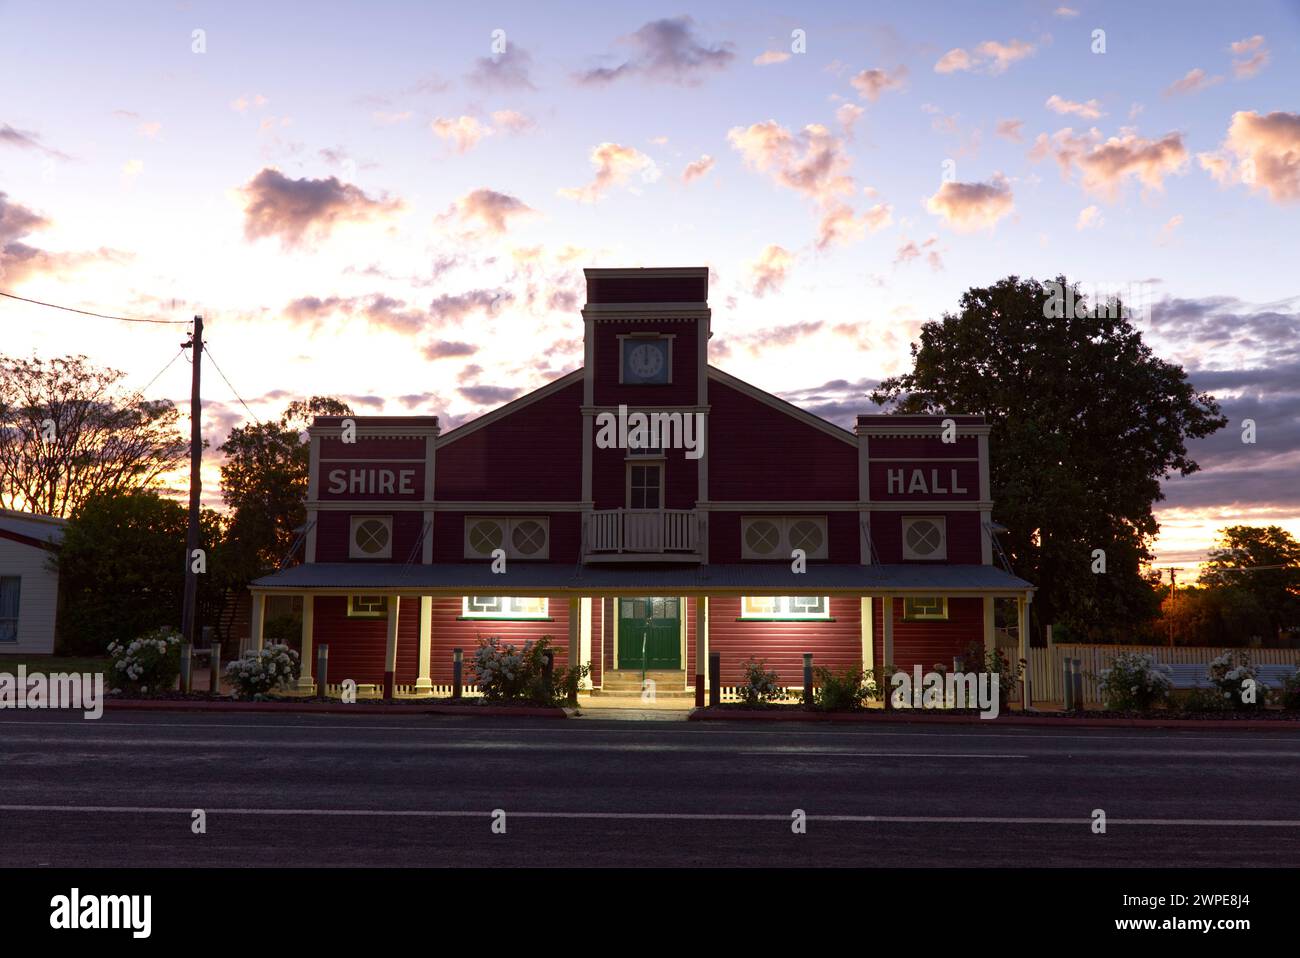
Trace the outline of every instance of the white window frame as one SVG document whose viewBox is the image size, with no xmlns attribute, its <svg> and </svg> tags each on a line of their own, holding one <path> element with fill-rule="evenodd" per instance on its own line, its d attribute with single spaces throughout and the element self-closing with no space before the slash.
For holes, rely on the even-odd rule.
<svg viewBox="0 0 1300 958">
<path fill-rule="evenodd" d="M 394 531 L 393 515 L 352 515 L 349 522 L 349 558 L 369 560 L 392 559 Z M 365 522 L 379 521 L 383 524 L 387 532 L 387 543 L 382 551 L 374 553 L 365 552 L 358 547 L 356 537 L 359 526 Z"/>
<path fill-rule="evenodd" d="M 12 576 L 0 576 L 0 579 L 13 580 L 17 594 L 17 600 L 15 604 L 15 614 L 11 617 L 7 616 L 1 621 L 13 623 L 13 639 L 6 639 L 0 638 L 0 649 L 10 642 L 17 642 L 20 636 L 22 595 L 22 576 L 18 575 Z"/>
<path fill-rule="evenodd" d="M 619 348 L 619 385 L 651 386 L 673 385 L 673 351 L 675 334 L 655 333 L 638 333 L 622 334 L 618 336 Z M 651 340 L 656 341 L 666 341 L 667 345 L 666 356 L 666 370 L 667 378 L 661 382 L 649 382 L 645 381 L 627 382 L 624 377 L 624 373 L 626 361 L 625 349 L 629 343 L 634 347 Z"/>
<path fill-rule="evenodd" d="M 665 462 L 662 457 L 657 459 L 652 457 L 647 459 L 631 458 L 625 460 L 625 501 L 627 509 L 664 509 L 666 476 Z M 639 506 L 632 506 L 632 477 L 634 469 L 639 468 L 656 468 L 659 474 L 659 506 L 655 507 Z"/>
<path fill-rule="evenodd" d="M 824 621 L 831 620 L 829 596 L 741 596 L 741 620 Z M 811 612 L 794 608 L 794 602 L 810 599 L 821 599 L 825 612 Z M 772 601 L 772 608 L 766 611 L 752 610 L 747 607 L 752 600 Z"/>
<path fill-rule="evenodd" d="M 947 621 L 949 617 L 949 608 L 947 596 L 904 596 L 903 601 L 903 621 Z M 942 607 L 938 613 L 926 612 L 919 613 L 909 612 L 908 603 L 922 600 L 938 600 Z"/>
<path fill-rule="evenodd" d="M 903 559 L 911 561 L 946 561 L 948 540 L 946 530 L 946 516 L 920 515 L 918 516 L 903 516 L 901 522 L 901 542 Z M 914 553 L 908 543 L 908 532 L 911 526 L 919 522 L 929 522 L 934 524 L 939 531 L 941 540 L 938 548 L 932 553 L 922 555 Z"/>
<path fill-rule="evenodd" d="M 477 523 L 486 521 L 495 522 L 502 531 L 502 543 L 500 547 L 505 550 L 507 558 L 524 561 L 549 559 L 550 542 L 549 516 L 507 516 L 474 515 L 466 516 L 463 533 L 464 555 L 465 559 L 478 560 L 490 559 L 491 555 L 485 555 L 473 549 L 470 543 L 470 532 Z M 544 547 L 536 553 L 524 554 L 514 546 L 513 536 L 516 526 L 533 521 L 540 525 L 545 535 Z"/>
<path fill-rule="evenodd" d="M 530 620 L 550 620 L 549 599 L 544 597 L 485 596 L 476 598 L 493 598 L 501 601 L 502 609 L 495 610 L 471 609 L 471 596 L 465 594 L 462 598 L 462 618 L 471 619 Z M 523 610 L 511 607 L 507 607 L 507 603 L 537 602 L 541 601 L 541 611 Z"/>
<path fill-rule="evenodd" d="M 789 561 L 793 547 L 790 541 L 790 531 L 795 524 L 805 521 L 813 522 L 818 526 L 822 534 L 821 546 L 818 550 L 807 552 L 807 559 L 827 559 L 829 551 L 828 519 L 826 515 L 742 515 L 740 524 L 741 554 L 742 559 L 777 560 Z M 777 547 L 770 553 L 759 553 L 752 550 L 748 543 L 746 534 L 751 524 L 758 521 L 769 521 L 777 527 L 780 536 Z"/>
<path fill-rule="evenodd" d="M 347 608 L 346 617 L 351 618 L 376 619 L 387 618 L 388 610 L 388 596 L 384 595 L 364 594 L 348 594 L 347 599 Z M 381 599 L 381 606 L 378 610 L 365 608 L 357 609 L 356 599 L 372 596 Z"/>
</svg>

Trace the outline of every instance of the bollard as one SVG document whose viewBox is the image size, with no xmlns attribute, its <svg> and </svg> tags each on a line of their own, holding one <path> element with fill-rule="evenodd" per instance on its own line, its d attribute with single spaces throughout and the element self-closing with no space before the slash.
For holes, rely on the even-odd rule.
<svg viewBox="0 0 1300 958">
<path fill-rule="evenodd" d="M 213 640 L 210 650 L 210 661 L 209 692 L 214 695 L 219 694 L 221 689 L 221 643 Z"/>
<path fill-rule="evenodd" d="M 453 650 L 453 672 L 452 699 L 458 699 L 462 698 L 462 681 L 463 659 L 463 651 L 460 647 Z"/>
<path fill-rule="evenodd" d="M 1076 658 L 1072 660 L 1074 669 L 1073 680 L 1073 699 L 1075 711 L 1083 711 L 1085 707 L 1084 701 L 1083 684 L 1083 677 L 1081 669 L 1082 661 Z"/>
<path fill-rule="evenodd" d="M 709 656 L 709 706 L 719 706 L 721 689 L 720 682 L 720 653 L 710 651 Z"/>
<path fill-rule="evenodd" d="M 1063 706 L 1065 711 L 1073 711 L 1074 707 L 1074 690 L 1071 661 L 1069 658 L 1065 658 L 1062 663 L 1063 667 Z"/>
<path fill-rule="evenodd" d="M 192 682 L 192 646 L 187 642 L 181 645 L 180 658 L 179 691 L 186 693 L 191 692 Z"/>
<path fill-rule="evenodd" d="M 317 694 L 323 697 L 326 693 L 328 682 L 328 666 L 329 648 L 327 644 L 323 644 L 317 647 L 316 658 L 316 672 Z"/>
<path fill-rule="evenodd" d="M 545 687 L 549 689 L 552 686 L 554 662 L 554 653 L 552 649 L 547 649 L 543 652 L 542 659 L 542 671 Z"/>
<path fill-rule="evenodd" d="M 813 654 L 809 653 L 803 653 L 803 671 L 804 691 L 803 700 L 805 705 L 811 706 L 814 700 L 813 677 Z"/>
</svg>

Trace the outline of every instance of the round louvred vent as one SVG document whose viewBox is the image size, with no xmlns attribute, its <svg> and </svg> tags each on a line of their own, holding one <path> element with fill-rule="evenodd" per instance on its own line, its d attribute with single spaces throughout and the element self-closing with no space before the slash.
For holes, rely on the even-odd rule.
<svg viewBox="0 0 1300 958">
<path fill-rule="evenodd" d="M 789 529 L 789 537 L 791 549 L 800 549 L 810 556 L 820 552 L 825 538 L 819 524 L 810 520 L 800 520 L 793 523 Z"/>
<path fill-rule="evenodd" d="M 529 556 L 538 554 L 544 550 L 546 545 L 546 530 L 541 523 L 531 520 L 524 520 L 514 524 L 511 534 L 511 542 L 517 553 L 522 556 Z"/>
<path fill-rule="evenodd" d="M 473 524 L 469 530 L 468 539 L 470 548 L 474 553 L 485 556 L 490 556 L 495 549 L 501 548 L 503 539 L 502 531 L 499 523 L 491 520 L 484 520 Z"/>
<path fill-rule="evenodd" d="M 751 521 L 745 531 L 745 542 L 748 549 L 756 555 L 768 555 L 773 553 L 779 548 L 781 537 L 780 528 L 773 522 L 763 519 Z"/>
<path fill-rule="evenodd" d="M 928 520 L 917 520 L 909 524 L 904 537 L 908 548 L 912 554 L 923 557 L 933 555 L 939 551 L 943 543 L 943 533 L 935 522 Z"/>
</svg>

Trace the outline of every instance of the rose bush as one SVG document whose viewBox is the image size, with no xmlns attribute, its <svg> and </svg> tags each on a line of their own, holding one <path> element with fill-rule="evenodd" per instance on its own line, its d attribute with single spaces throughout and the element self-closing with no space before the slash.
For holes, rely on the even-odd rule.
<svg viewBox="0 0 1300 958">
<path fill-rule="evenodd" d="M 236 696 L 242 698 L 252 697 L 273 691 L 291 687 L 300 675 L 299 653 L 286 645 L 277 643 L 264 646 L 261 650 L 249 650 L 241 657 L 227 664 L 224 671 L 225 678 L 234 687 Z"/>
<path fill-rule="evenodd" d="M 167 692 L 176 682 L 180 669 L 180 647 L 183 641 L 180 633 L 170 628 L 162 627 L 124 644 L 117 642 L 110 643 L 107 650 L 112 661 L 109 668 L 109 684 L 115 690 L 126 690 L 142 694 Z"/>
</svg>

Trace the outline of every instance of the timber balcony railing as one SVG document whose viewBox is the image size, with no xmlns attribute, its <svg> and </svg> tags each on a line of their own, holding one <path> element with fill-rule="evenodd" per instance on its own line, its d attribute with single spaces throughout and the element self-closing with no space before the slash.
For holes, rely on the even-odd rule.
<svg viewBox="0 0 1300 958">
<path fill-rule="evenodd" d="M 591 554 L 655 554 L 676 553 L 693 554 L 698 551 L 699 533 L 699 513 L 695 510 L 648 509 L 621 509 L 600 510 L 589 513 L 586 532 L 586 553 Z"/>
</svg>

